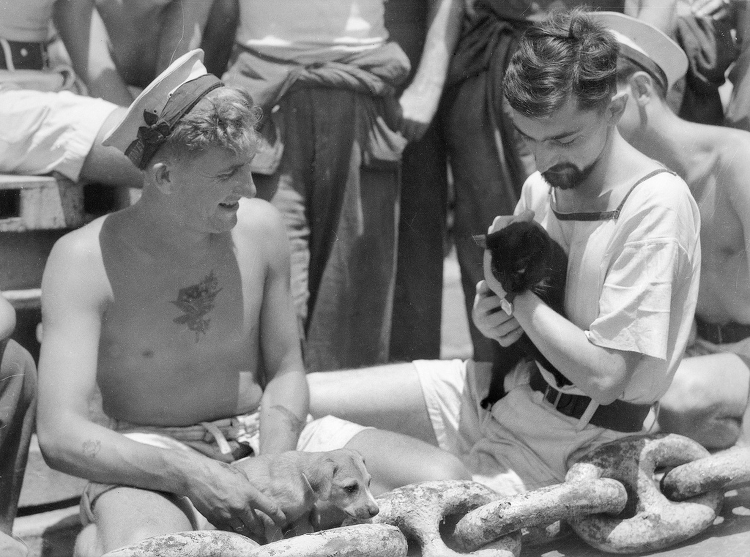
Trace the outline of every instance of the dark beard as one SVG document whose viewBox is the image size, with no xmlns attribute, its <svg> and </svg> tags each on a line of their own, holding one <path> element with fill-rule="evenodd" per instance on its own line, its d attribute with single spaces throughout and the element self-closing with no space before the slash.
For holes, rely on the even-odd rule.
<svg viewBox="0 0 750 557">
<path fill-rule="evenodd" d="M 556 165 L 541 173 L 545 181 L 553 187 L 562 190 L 574 189 L 590 175 L 593 169 L 594 165 L 592 164 L 587 167 L 580 169 L 571 163 L 565 163 Z"/>
</svg>

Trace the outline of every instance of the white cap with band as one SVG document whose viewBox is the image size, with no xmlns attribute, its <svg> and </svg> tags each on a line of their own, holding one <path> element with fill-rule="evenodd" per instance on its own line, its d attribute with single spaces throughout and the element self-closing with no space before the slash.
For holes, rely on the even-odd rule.
<svg viewBox="0 0 750 557">
<path fill-rule="evenodd" d="M 125 153 L 135 165 L 142 169 L 165 142 L 180 119 L 186 114 L 209 92 L 224 85 L 219 79 L 208 73 L 202 62 L 204 54 L 201 49 L 196 49 L 185 54 L 173 62 L 167 69 L 154 79 L 132 103 L 123 119 L 103 140 L 104 145 L 113 146 Z"/>
<path fill-rule="evenodd" d="M 620 47 L 620 55 L 641 67 L 661 83 L 666 91 L 687 72 L 688 64 L 687 56 L 677 43 L 656 27 L 635 18 L 616 12 L 600 12 L 596 11 L 589 13 L 597 22 L 607 28 L 616 38 Z"/>
</svg>

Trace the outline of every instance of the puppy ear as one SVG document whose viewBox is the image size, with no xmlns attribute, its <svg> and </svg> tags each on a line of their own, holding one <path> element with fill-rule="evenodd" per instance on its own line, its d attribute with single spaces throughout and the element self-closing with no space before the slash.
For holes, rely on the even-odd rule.
<svg viewBox="0 0 750 557">
<path fill-rule="evenodd" d="M 333 485 L 333 478 L 337 468 L 333 460 L 329 459 L 325 459 L 319 468 L 315 472 L 315 477 L 307 478 L 314 492 L 320 500 L 325 501 L 330 498 Z"/>
</svg>

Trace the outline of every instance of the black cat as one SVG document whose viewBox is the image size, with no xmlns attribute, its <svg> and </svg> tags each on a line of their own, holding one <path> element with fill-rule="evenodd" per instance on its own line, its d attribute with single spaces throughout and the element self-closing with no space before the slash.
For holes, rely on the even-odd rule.
<svg viewBox="0 0 750 557">
<path fill-rule="evenodd" d="M 512 223 L 500 230 L 487 235 L 474 236 L 475 243 L 491 252 L 491 271 L 507 293 L 519 294 L 529 289 L 557 312 L 564 316 L 564 298 L 567 269 L 567 256 L 561 246 L 551 238 L 545 229 L 535 221 L 521 221 Z M 520 359 L 527 357 L 535 360 L 554 375 L 559 387 L 571 384 L 543 355 L 527 335 L 523 335 L 517 342 L 508 347 L 500 347 L 494 366 L 488 395 L 480 404 L 487 409 L 505 395 L 503 383 L 506 375 L 511 372 Z"/>
</svg>

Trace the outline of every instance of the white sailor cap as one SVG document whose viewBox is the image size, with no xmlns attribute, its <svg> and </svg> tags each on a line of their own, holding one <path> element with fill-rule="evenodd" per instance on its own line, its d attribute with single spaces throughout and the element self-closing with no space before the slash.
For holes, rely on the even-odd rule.
<svg viewBox="0 0 750 557">
<path fill-rule="evenodd" d="M 656 27 L 635 18 L 616 12 L 597 12 L 590 13 L 595 20 L 613 33 L 619 43 L 621 56 L 633 62 L 641 67 L 661 83 L 666 91 L 687 72 L 688 64 L 687 56 L 677 43 Z"/>
<path fill-rule="evenodd" d="M 224 85 L 219 79 L 208 73 L 202 61 L 204 54 L 201 49 L 195 49 L 185 54 L 176 60 L 149 84 L 133 102 L 122 120 L 103 140 L 104 145 L 113 146 L 125 153 L 136 166 L 143 168 L 168 138 L 177 123 L 186 114 L 209 92 Z"/>
</svg>

